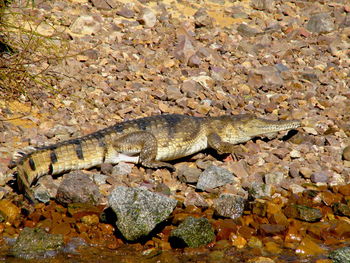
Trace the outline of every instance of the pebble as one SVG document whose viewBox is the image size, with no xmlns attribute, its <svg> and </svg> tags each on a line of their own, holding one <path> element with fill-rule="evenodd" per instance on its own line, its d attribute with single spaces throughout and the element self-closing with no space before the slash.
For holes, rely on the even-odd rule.
<svg viewBox="0 0 350 263">
<path fill-rule="evenodd" d="M 240 196 L 232 194 L 221 194 L 218 199 L 214 199 L 214 208 L 217 215 L 230 218 L 232 219 L 236 219 L 240 217 L 243 213 L 245 202 L 244 198 Z"/>
<path fill-rule="evenodd" d="M 318 13 L 320 14 L 316 14 L 310 17 L 310 19 L 307 24 L 306 27 L 308 30 L 314 33 L 327 33 L 333 31 L 335 28 L 333 18 L 327 13 Z"/>
</svg>

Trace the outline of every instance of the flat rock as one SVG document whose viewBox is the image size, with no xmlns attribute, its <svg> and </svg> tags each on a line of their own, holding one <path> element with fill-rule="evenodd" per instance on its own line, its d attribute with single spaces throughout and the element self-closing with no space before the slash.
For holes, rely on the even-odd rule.
<svg viewBox="0 0 350 263">
<path fill-rule="evenodd" d="M 27 228 L 27 227 L 22 230 L 15 243 L 12 249 L 12 252 L 15 257 L 23 258 L 26 259 L 41 258 L 55 255 L 55 251 L 61 248 L 64 244 L 63 236 L 58 234 L 51 234 L 47 233 L 44 229 L 38 228 Z"/>
<path fill-rule="evenodd" d="M 235 182 L 233 174 L 229 171 L 227 169 L 215 166 L 211 166 L 202 172 L 199 178 L 198 182 L 196 186 L 197 189 L 205 191 L 219 187 L 228 184 Z"/>
<path fill-rule="evenodd" d="M 118 186 L 112 191 L 108 201 L 109 205 L 117 215 L 116 225 L 120 231 L 127 240 L 135 240 L 147 235 L 156 227 L 156 225 L 163 221 L 168 217 L 175 207 L 177 203 L 177 201 L 171 198 L 140 188 L 130 188 L 122 186 Z"/>
<path fill-rule="evenodd" d="M 72 24 L 70 28 L 73 33 L 88 35 L 95 34 L 99 31 L 101 30 L 101 21 L 94 16 L 90 15 L 82 15 L 77 18 Z"/>
</svg>

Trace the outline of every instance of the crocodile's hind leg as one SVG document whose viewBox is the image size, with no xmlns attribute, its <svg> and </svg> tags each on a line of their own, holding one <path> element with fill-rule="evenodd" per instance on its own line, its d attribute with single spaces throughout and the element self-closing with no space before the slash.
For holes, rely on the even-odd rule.
<svg viewBox="0 0 350 263">
<path fill-rule="evenodd" d="M 142 131 L 134 132 L 123 136 L 114 141 L 113 144 L 115 150 L 120 153 L 127 154 L 135 154 L 139 153 L 139 163 L 146 167 L 150 168 L 154 168 L 165 167 L 170 169 L 175 170 L 174 166 L 165 162 L 155 160 L 157 155 L 157 148 L 158 150 L 157 140 L 154 135 L 148 132 Z"/>
</svg>

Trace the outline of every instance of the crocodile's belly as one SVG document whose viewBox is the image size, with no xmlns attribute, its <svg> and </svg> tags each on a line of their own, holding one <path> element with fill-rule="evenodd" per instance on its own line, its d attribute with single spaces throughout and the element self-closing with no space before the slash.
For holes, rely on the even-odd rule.
<svg viewBox="0 0 350 263">
<path fill-rule="evenodd" d="M 177 159 L 180 158 L 196 153 L 207 148 L 208 146 L 207 138 L 203 136 L 203 137 L 195 141 L 189 142 L 176 143 L 172 144 L 170 143 L 168 147 L 159 147 L 157 153 L 156 160 L 164 161 Z"/>
</svg>

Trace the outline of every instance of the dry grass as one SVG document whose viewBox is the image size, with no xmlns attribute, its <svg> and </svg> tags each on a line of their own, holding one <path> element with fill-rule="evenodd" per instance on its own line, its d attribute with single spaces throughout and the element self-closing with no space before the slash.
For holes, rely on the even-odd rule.
<svg viewBox="0 0 350 263">
<path fill-rule="evenodd" d="M 51 67 L 66 57 L 69 49 L 67 42 L 61 39 L 62 32 L 58 32 L 54 25 L 49 25 L 49 30 L 53 34 L 46 35 L 40 34 L 38 29 L 45 21 L 37 21 L 35 17 L 29 15 L 31 8 L 31 2 L 27 2 L 24 7 L 14 7 L 4 0 L 0 0 L 0 98 L 15 99 L 22 95 L 29 99 L 33 93 L 44 91 L 51 93 L 57 92 L 55 85 L 59 76 L 51 70 Z"/>
</svg>

